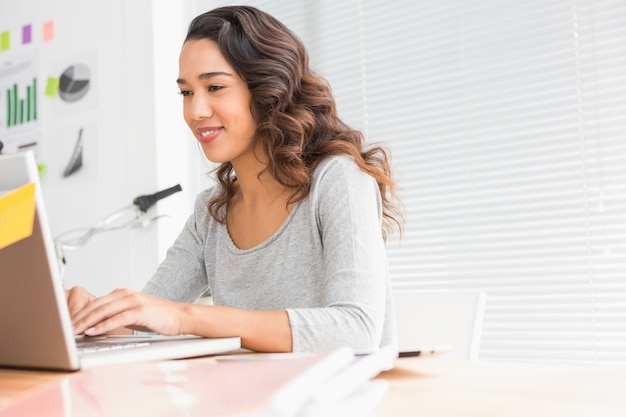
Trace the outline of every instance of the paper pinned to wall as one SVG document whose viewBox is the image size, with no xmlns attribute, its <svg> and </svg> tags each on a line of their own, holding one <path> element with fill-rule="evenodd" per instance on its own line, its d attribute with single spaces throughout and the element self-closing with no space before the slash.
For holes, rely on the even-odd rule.
<svg viewBox="0 0 626 417">
<path fill-rule="evenodd" d="M 10 49 L 10 32 L 6 31 L 1 33 L 0 34 L 0 51 L 5 51 L 9 49 Z"/>
<path fill-rule="evenodd" d="M 53 40 L 54 38 L 54 21 L 51 20 L 46 22 L 43 25 L 43 41 L 45 42 L 49 42 Z"/>
<path fill-rule="evenodd" d="M 39 57 L 36 50 L 29 53 L 5 59 L 0 62 L 0 101 L 0 135 L 4 141 L 7 137 L 23 133 L 39 126 L 41 121 L 39 92 L 41 87 L 39 80 Z"/>
<path fill-rule="evenodd" d="M 22 44 L 27 44 L 31 43 L 32 39 L 32 24 L 22 25 Z"/>
</svg>

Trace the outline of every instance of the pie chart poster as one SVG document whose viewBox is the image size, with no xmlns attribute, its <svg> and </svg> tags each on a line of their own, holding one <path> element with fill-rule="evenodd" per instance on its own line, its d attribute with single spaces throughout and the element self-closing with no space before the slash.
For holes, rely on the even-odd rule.
<svg viewBox="0 0 626 417">
<path fill-rule="evenodd" d="M 51 100 L 50 107 L 50 116 L 56 118 L 75 117 L 80 112 L 92 110 L 97 108 L 97 84 L 98 77 L 96 51 L 59 60 L 50 65 L 48 72 L 48 78 L 44 87 L 44 94 Z"/>
</svg>

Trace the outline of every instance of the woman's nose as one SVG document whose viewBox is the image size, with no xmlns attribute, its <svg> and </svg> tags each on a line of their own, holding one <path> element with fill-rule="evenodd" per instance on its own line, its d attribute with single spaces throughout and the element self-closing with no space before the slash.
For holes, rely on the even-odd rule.
<svg viewBox="0 0 626 417">
<path fill-rule="evenodd" d="M 201 94 L 194 94 L 190 102 L 189 114 L 193 119 L 197 120 L 210 117 L 212 116 L 213 112 L 211 101 L 207 95 Z"/>
</svg>

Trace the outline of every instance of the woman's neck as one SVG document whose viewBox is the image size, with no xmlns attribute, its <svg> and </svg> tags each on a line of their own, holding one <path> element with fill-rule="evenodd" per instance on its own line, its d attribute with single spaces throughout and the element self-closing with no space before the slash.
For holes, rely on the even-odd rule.
<svg viewBox="0 0 626 417">
<path fill-rule="evenodd" d="M 237 193 L 236 198 L 245 205 L 249 205 L 268 204 L 285 195 L 288 189 L 273 178 L 267 169 L 267 165 L 259 159 L 255 157 L 254 159 L 243 162 L 233 163 L 233 167 L 237 180 Z"/>
</svg>

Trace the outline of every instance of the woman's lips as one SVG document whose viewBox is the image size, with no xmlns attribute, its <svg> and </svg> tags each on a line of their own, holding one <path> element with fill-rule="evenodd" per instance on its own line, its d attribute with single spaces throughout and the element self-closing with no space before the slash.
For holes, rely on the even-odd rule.
<svg viewBox="0 0 626 417">
<path fill-rule="evenodd" d="M 221 127 L 211 127 L 207 128 L 196 129 L 198 140 L 202 143 L 207 143 L 213 140 L 222 132 L 223 128 Z"/>
</svg>

